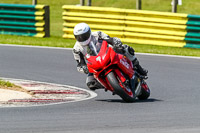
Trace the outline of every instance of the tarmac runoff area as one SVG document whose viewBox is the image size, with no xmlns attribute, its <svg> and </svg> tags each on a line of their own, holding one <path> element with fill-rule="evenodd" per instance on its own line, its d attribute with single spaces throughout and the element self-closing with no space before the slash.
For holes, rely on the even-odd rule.
<svg viewBox="0 0 200 133">
<path fill-rule="evenodd" d="M 93 98 L 97 96 L 97 94 L 92 91 L 72 86 L 48 83 L 33 81 L 24 80 L 16 79 L 10 79 L 0 78 L 2 79 L 10 82 L 20 87 L 21 88 L 0 88 L 0 107 L 23 107 L 36 106 L 40 106 L 56 104 L 57 104 L 80 101 L 89 99 Z"/>
</svg>

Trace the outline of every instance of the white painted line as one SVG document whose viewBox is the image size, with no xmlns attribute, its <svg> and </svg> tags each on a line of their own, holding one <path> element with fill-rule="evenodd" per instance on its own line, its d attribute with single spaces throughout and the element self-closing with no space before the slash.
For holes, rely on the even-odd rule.
<svg viewBox="0 0 200 133">
<path fill-rule="evenodd" d="M 145 53 L 137 53 L 135 54 L 141 55 L 154 56 L 168 57 L 172 57 L 181 58 L 196 59 L 200 59 L 200 57 L 190 56 L 185 56 L 173 55 L 169 55 L 165 54 L 167 55 L 163 54 L 159 54 Z"/>
<path fill-rule="evenodd" d="M 55 47 L 41 46 L 24 45 L 7 44 L 0 44 L 0 46 L 14 47 L 18 47 L 31 48 L 37 48 L 41 49 L 39 48 L 44 49 L 51 49 L 66 50 L 72 50 L 72 48 L 67 48 Z M 190 56 L 186 56 L 174 55 L 160 54 L 146 53 L 137 53 L 136 51 L 136 54 L 141 55 L 154 56 L 169 57 L 183 58 L 192 59 L 200 59 L 200 57 Z"/>
<path fill-rule="evenodd" d="M 54 47 L 43 46 L 39 46 L 25 45 L 19 45 L 15 44 L 17 45 L 13 44 L 0 44 L 0 46 L 11 47 L 16 47 L 29 48 L 33 48 L 46 49 L 56 49 L 60 50 L 58 49 L 63 50 L 72 50 L 72 48 L 68 48 Z"/>
</svg>

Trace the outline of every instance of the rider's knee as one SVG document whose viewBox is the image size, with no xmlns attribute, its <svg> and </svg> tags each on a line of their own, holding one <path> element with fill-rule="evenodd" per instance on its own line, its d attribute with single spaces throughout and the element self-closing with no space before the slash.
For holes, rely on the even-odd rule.
<svg viewBox="0 0 200 133">
<path fill-rule="evenodd" d="M 128 48 L 128 52 L 132 55 L 135 56 L 135 52 L 133 48 L 129 46 Z"/>
<path fill-rule="evenodd" d="M 133 48 L 127 45 L 124 46 L 125 53 L 124 53 L 127 58 L 132 61 L 135 60 L 135 52 Z"/>
</svg>

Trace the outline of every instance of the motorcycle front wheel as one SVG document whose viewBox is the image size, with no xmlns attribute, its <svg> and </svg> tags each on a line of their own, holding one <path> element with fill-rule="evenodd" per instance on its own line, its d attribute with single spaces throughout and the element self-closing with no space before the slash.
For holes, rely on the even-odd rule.
<svg viewBox="0 0 200 133">
<path fill-rule="evenodd" d="M 127 91 L 124 90 L 126 89 L 125 86 L 122 85 L 122 83 L 119 78 L 116 77 L 118 76 L 115 76 L 114 72 L 110 72 L 107 76 L 107 78 L 110 84 L 114 90 L 114 94 L 115 93 L 121 97 L 125 102 L 134 102 L 135 100 L 135 95 L 136 94 L 132 93 L 131 94 Z"/>
</svg>

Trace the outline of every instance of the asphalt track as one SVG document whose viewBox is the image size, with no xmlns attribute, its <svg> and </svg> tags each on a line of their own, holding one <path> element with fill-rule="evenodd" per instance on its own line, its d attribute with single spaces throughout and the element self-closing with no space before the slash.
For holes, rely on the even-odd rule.
<svg viewBox="0 0 200 133">
<path fill-rule="evenodd" d="M 0 108 L 0 133 L 66 133 L 70 132 L 77 133 L 94 133 L 120 133 L 124 132 L 129 133 L 200 133 L 200 78 L 200 59 L 196 59 L 173 57 L 161 56 L 143 55 L 139 54 L 137 56 L 143 66 L 149 70 L 149 78 L 147 81 L 151 89 L 151 95 L 148 101 L 137 101 L 134 103 L 125 103 L 117 96 L 112 96 L 110 92 L 105 93 L 102 89 L 95 92 L 99 95 L 97 97 L 89 100 L 78 102 L 38 107 L 16 108 Z M 31 48 L 21 47 L 0 46 L 0 77 L 24 79 L 71 85 L 87 89 L 85 82 L 85 75 L 81 74 L 76 71 L 76 65 L 70 50 L 62 49 Z"/>
</svg>

